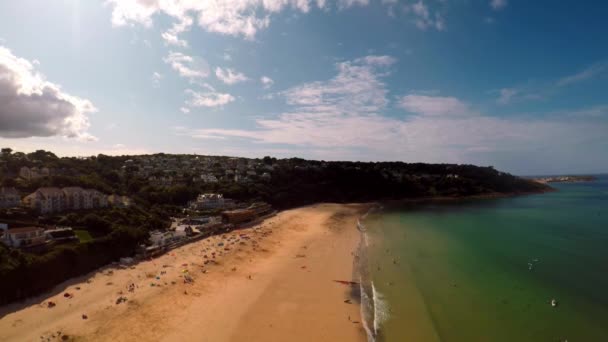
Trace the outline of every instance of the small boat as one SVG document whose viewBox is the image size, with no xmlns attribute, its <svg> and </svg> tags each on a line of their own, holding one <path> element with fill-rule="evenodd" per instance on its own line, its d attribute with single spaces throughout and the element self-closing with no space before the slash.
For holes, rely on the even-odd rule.
<svg viewBox="0 0 608 342">
<path fill-rule="evenodd" d="M 552 299 L 551 302 L 551 306 L 553 307 L 557 307 L 558 303 L 556 299 Z"/>
</svg>

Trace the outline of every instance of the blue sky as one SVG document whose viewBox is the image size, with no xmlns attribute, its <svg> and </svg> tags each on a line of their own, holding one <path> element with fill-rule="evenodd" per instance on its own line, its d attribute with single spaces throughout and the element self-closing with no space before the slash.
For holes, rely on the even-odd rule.
<svg viewBox="0 0 608 342">
<path fill-rule="evenodd" d="M 521 174 L 608 171 L 608 22 L 608 3 L 604 1 L 427 0 L 392 1 L 388 0 L 231 0 L 227 1 L 167 0 L 52 0 L 42 1 L 25 0 L 0 2 L 0 98 L 0 145 L 23 151 L 45 148 L 62 155 L 77 155 L 169 152 L 256 157 L 267 156 L 341 160 L 474 163 Z"/>
</svg>

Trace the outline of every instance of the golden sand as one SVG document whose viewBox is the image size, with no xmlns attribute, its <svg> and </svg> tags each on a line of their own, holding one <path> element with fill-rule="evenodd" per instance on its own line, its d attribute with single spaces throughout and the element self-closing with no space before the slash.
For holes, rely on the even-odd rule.
<svg viewBox="0 0 608 342">
<path fill-rule="evenodd" d="M 69 340 L 92 341 L 365 341 L 365 335 L 360 322 L 360 310 L 356 302 L 347 303 L 350 288 L 332 280 L 351 280 L 353 269 L 353 256 L 359 240 L 359 233 L 355 228 L 356 220 L 366 208 L 361 205 L 322 204 L 284 211 L 256 226 L 213 237 L 184 246 L 155 259 L 122 269 L 116 266 L 110 266 L 59 285 L 51 292 L 26 301 L 0 308 L 0 341 L 58 341 L 67 335 Z M 48 309 L 49 300 L 57 305 Z M 67 291 L 72 298 L 63 297 Z M 122 296 L 126 301 L 117 303 Z"/>
</svg>

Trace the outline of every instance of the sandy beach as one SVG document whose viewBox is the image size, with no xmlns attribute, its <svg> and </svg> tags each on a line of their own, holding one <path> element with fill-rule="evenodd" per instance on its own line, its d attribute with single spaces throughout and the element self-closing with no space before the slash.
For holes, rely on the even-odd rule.
<svg viewBox="0 0 608 342">
<path fill-rule="evenodd" d="M 361 205 L 320 204 L 282 212 L 255 226 L 199 241 L 174 250 L 160 257 L 128 267 L 110 266 L 61 284 L 49 293 L 18 303 L 0 308 L 0 340 L 7 341 L 219 341 L 365 341 L 365 333 L 360 322 L 360 309 L 355 300 L 350 300 L 350 287 L 333 280 L 353 280 L 353 257 L 360 237 L 355 227 L 356 220 L 367 208 Z M 49 308 L 49 302 L 56 304 Z"/>
</svg>

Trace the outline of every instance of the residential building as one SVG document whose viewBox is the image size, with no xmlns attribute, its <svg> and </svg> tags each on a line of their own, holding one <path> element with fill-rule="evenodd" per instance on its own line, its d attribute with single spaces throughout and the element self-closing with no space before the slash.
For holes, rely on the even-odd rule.
<svg viewBox="0 0 608 342">
<path fill-rule="evenodd" d="M 205 194 L 200 194 L 195 201 L 191 202 L 191 207 L 195 209 L 203 209 L 201 210 L 210 209 L 220 209 L 225 207 L 225 200 L 222 194 L 207 193 Z"/>
<path fill-rule="evenodd" d="M 257 216 L 255 211 L 250 209 L 235 209 L 237 210 L 226 211 L 222 213 L 222 219 L 223 223 L 232 224 L 237 224 L 249 222 L 255 220 Z"/>
<path fill-rule="evenodd" d="M 2 241 L 7 245 L 14 248 L 21 248 L 44 244 L 47 239 L 44 229 L 39 227 L 26 227 L 22 228 L 15 228 L 6 230 L 3 236 Z"/>
<path fill-rule="evenodd" d="M 154 245 L 160 247 L 166 247 L 171 244 L 182 240 L 186 237 L 187 233 L 184 231 L 179 232 L 173 231 L 157 231 L 159 230 L 150 232 L 150 242 Z"/>
<path fill-rule="evenodd" d="M 43 188 L 40 188 L 33 193 L 25 197 L 23 200 L 24 205 L 39 212 L 44 214 L 47 213 L 59 212 L 65 210 L 66 206 L 65 199 L 65 193 L 60 188 L 50 187 Z"/>
<path fill-rule="evenodd" d="M 66 201 L 67 207 L 72 209 L 77 210 L 85 208 L 85 192 L 83 188 L 79 187 L 67 187 L 62 189 L 66 197 Z"/>
<path fill-rule="evenodd" d="M 11 187 L 0 187 L 0 208 L 10 208 L 19 206 L 21 201 L 20 195 L 16 189 Z"/>
<path fill-rule="evenodd" d="M 99 191 L 94 189 L 84 189 L 84 195 L 85 200 L 84 203 L 84 209 L 99 208 L 104 208 L 108 206 L 107 196 Z"/>
<path fill-rule="evenodd" d="M 92 189 L 85 189 L 78 187 L 67 187 L 62 189 L 53 187 L 40 188 L 33 193 L 25 197 L 23 200 L 24 205 L 43 214 L 50 213 L 61 212 L 67 210 L 77 210 L 84 209 L 103 208 L 108 206 L 107 196 L 99 191 Z"/>
<path fill-rule="evenodd" d="M 30 168 L 25 166 L 20 169 L 19 174 L 20 177 L 26 180 L 31 180 L 43 177 L 47 177 L 50 176 L 51 172 L 49 168 L 44 167 L 39 169 L 40 168 L 34 167 Z"/>
</svg>

